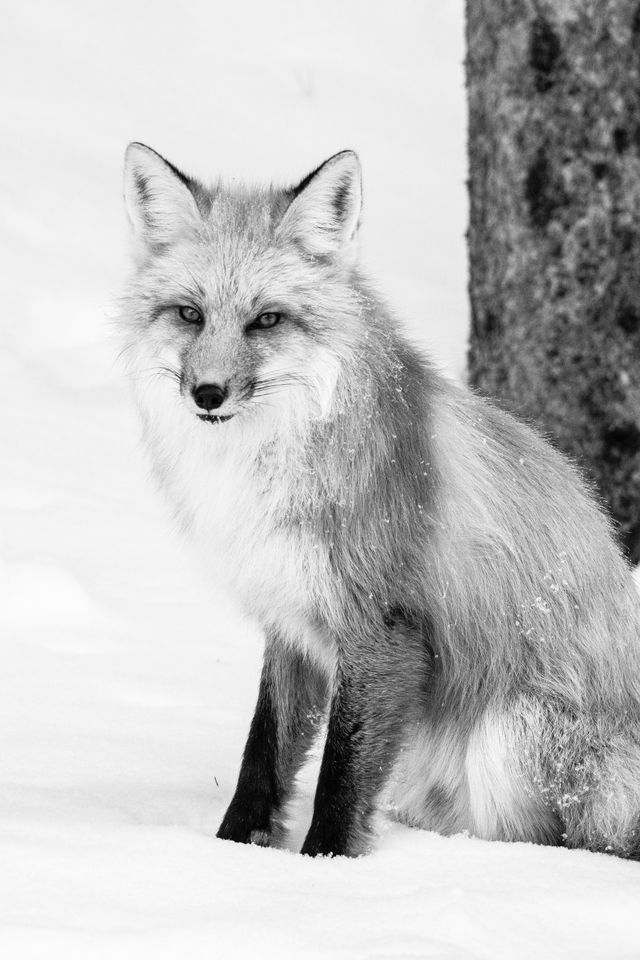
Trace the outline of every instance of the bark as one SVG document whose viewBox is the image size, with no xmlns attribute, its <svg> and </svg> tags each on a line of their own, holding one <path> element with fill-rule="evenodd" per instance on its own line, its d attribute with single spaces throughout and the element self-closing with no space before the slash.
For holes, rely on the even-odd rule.
<svg viewBox="0 0 640 960">
<path fill-rule="evenodd" d="M 467 0 L 467 79 L 469 110 L 470 225 L 469 232 L 471 320 L 469 379 L 482 393 L 501 399 L 508 408 L 534 423 L 590 476 L 618 524 L 620 539 L 634 563 L 640 561 L 640 3 L 636 0 Z"/>
</svg>

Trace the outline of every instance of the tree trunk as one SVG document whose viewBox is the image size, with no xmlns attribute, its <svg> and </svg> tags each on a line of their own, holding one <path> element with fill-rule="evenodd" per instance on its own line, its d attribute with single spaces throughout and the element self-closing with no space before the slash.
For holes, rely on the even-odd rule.
<svg viewBox="0 0 640 960">
<path fill-rule="evenodd" d="M 634 563 L 640 561 L 640 3 L 636 0 L 467 0 L 470 204 L 469 249 L 472 320 L 469 359 L 470 381 L 484 394 L 502 399 L 508 408 L 534 423 L 590 477 L 619 526 L 620 540 Z"/>
</svg>

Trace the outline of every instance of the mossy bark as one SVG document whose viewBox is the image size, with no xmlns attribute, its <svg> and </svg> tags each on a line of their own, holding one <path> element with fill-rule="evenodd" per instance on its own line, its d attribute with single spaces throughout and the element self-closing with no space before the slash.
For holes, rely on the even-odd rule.
<svg viewBox="0 0 640 960">
<path fill-rule="evenodd" d="M 469 358 L 470 382 L 483 393 L 501 399 L 507 407 L 539 426 L 593 481 L 619 527 L 620 539 L 634 563 L 640 561 L 640 2 L 624 0 L 467 0 L 467 79 L 469 108 L 470 288 L 472 319 Z"/>
</svg>

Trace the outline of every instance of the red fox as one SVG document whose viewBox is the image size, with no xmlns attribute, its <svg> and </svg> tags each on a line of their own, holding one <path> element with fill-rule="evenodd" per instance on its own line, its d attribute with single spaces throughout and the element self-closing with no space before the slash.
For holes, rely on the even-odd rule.
<svg viewBox="0 0 640 960">
<path fill-rule="evenodd" d="M 640 858 L 640 603 L 628 566 L 614 543 L 608 521 L 574 467 L 529 427 L 441 376 L 406 339 L 389 308 L 366 280 L 356 259 L 362 177 L 357 155 L 347 150 L 332 157 L 292 188 L 201 185 L 147 147 L 133 143 L 126 152 L 125 197 L 135 243 L 136 271 L 125 297 L 121 321 L 131 375 L 154 472 L 211 578 L 227 581 L 264 630 L 266 642 L 258 700 L 235 791 L 217 836 L 240 842 L 280 844 L 296 773 L 326 721 L 326 738 L 311 823 L 302 854 L 359 856 L 374 843 L 376 813 L 447 834 L 465 830 L 481 838 L 567 845 Z"/>
</svg>

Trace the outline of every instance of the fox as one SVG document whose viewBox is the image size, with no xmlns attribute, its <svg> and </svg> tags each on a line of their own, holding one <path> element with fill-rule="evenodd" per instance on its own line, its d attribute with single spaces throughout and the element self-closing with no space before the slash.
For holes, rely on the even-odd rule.
<svg viewBox="0 0 640 960">
<path fill-rule="evenodd" d="M 208 580 L 230 590 L 264 633 L 264 654 L 257 701 L 237 781 L 216 837 L 267 846 L 285 845 L 297 775 L 315 745 L 322 750 L 311 821 L 300 853 L 312 856 L 358 856 L 374 849 L 382 823 L 392 821 L 449 835 L 465 832 L 486 840 L 532 842 L 640 858 L 640 602 L 630 567 L 616 544 L 611 523 L 577 468 L 536 431 L 493 403 L 445 377 L 404 332 L 401 323 L 361 268 L 358 254 L 362 207 L 362 178 L 358 155 L 349 149 L 335 154 L 292 187 L 219 181 L 207 186 L 138 142 L 126 151 L 124 196 L 132 235 L 133 268 L 119 315 L 124 353 L 153 473 Z"/>
</svg>

